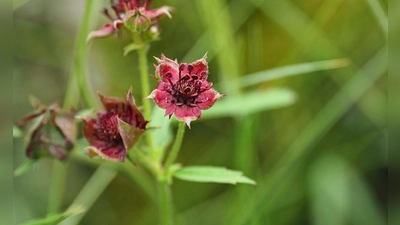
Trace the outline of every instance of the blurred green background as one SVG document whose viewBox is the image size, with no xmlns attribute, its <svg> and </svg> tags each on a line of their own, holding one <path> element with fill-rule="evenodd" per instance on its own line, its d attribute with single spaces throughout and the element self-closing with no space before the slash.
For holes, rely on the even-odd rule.
<svg viewBox="0 0 400 225">
<path fill-rule="evenodd" d="M 241 114 L 234 111 L 228 116 L 210 116 L 192 123 L 192 130 L 187 130 L 178 161 L 184 165 L 215 165 L 243 171 L 245 175 L 257 181 L 257 186 L 192 183 L 175 179 L 172 188 L 177 224 L 305 224 L 328 225 L 345 224 L 378 225 L 387 223 L 387 156 L 387 98 L 387 45 L 388 31 L 387 16 L 388 2 L 384 0 L 264 0 L 165 0 L 153 1 L 152 8 L 167 5 L 174 7 L 173 19 L 164 18 L 160 20 L 161 40 L 153 43 L 149 51 L 149 63 L 157 62 L 150 56 L 159 56 L 162 51 L 167 57 L 189 62 L 199 59 L 208 51 L 209 77 L 219 92 L 228 94 L 227 98 L 239 98 L 249 93 L 263 93 L 269 90 L 286 90 L 271 97 L 277 104 L 243 113 L 243 106 L 236 105 Z M 13 98 L 14 122 L 31 111 L 26 95 L 33 94 L 47 104 L 57 100 L 63 101 L 69 75 L 73 73 L 75 42 L 85 8 L 85 1 L 14 0 L 14 47 Z M 136 175 L 119 172 L 84 216 L 79 224 L 158 224 L 157 194 L 155 184 L 145 170 L 138 166 L 128 168 L 137 171 Z M 142 102 L 137 54 L 122 55 L 122 48 L 130 42 L 125 32 L 119 40 L 113 37 L 94 40 L 88 45 L 86 71 L 93 89 L 108 95 L 122 96 L 132 84 L 138 105 Z M 54 164 L 51 159 L 43 159 L 30 172 L 14 179 L 14 223 L 18 224 L 36 218 L 43 218 L 47 215 L 52 172 Z M 98 164 L 73 157 L 61 166 L 67 167 L 64 198 L 61 203 L 63 210 L 67 209 L 96 169 Z M 294 75 L 266 81 L 272 69 L 309 62 L 313 72 L 303 73 L 300 66 L 294 67 Z M 90 30 L 98 29 L 108 21 L 101 13 L 102 7 L 109 7 L 109 1 L 94 2 Z M 25 160 L 23 139 L 14 139 L 14 169 Z M 254 78 L 256 82 L 247 85 L 240 79 L 265 70 L 264 76 Z M 320 66 L 316 61 L 346 59 L 332 62 L 329 69 Z M 290 94 L 292 101 L 282 97 L 283 93 Z M 153 79 L 150 86 L 155 87 L 156 83 Z M 151 65 L 149 73 L 155 73 Z M 285 75 L 279 69 L 276 74 Z"/>
</svg>

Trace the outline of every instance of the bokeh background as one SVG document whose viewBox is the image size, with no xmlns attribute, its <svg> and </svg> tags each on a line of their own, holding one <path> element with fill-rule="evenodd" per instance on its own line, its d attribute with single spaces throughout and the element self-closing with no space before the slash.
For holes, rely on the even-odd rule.
<svg viewBox="0 0 400 225">
<path fill-rule="evenodd" d="M 177 224 L 314 224 L 318 225 L 343 224 L 378 225 L 387 223 L 388 201 L 387 193 L 388 171 L 387 73 L 388 49 L 388 2 L 384 0 L 282 0 L 276 1 L 264 0 L 155 0 L 152 7 L 169 5 L 174 7 L 173 19 L 164 18 L 160 21 L 161 39 L 150 46 L 149 62 L 156 63 L 152 56 L 159 56 L 162 51 L 167 57 L 190 62 L 198 59 L 208 52 L 210 74 L 209 79 L 220 92 L 229 94 L 226 98 L 239 98 L 249 93 L 263 93 L 269 90 L 279 90 L 273 98 L 278 104 L 243 113 L 243 106 L 237 105 L 239 112 L 217 117 L 210 116 L 192 123 L 192 130 L 187 130 L 178 161 L 184 165 L 215 165 L 243 171 L 245 175 L 257 181 L 257 186 L 192 183 L 175 179 L 172 188 Z M 85 1 L 14 0 L 14 28 L 13 109 L 15 122 L 31 110 L 26 96 L 31 93 L 48 104 L 57 100 L 63 101 L 69 76 L 74 73 L 77 37 L 85 7 Z M 83 216 L 78 224 L 158 224 L 157 191 L 150 175 L 141 167 L 129 167 L 118 171 L 110 164 L 108 177 L 103 180 L 104 191 L 100 188 L 92 191 L 102 193 Z M 56 168 L 65 167 L 64 193 L 59 205 L 66 211 L 98 168 L 99 160 L 87 160 L 82 157 L 72 157 L 63 164 L 44 158 L 29 172 L 14 179 L 14 225 L 34 219 L 44 218 L 55 203 L 50 201 L 52 173 Z M 135 53 L 122 57 L 122 48 L 130 42 L 126 34 L 118 39 L 113 37 L 93 40 L 87 47 L 85 69 L 92 88 L 108 95 L 122 96 L 132 84 L 135 96 L 141 96 L 137 57 Z M 94 13 L 90 15 L 90 30 L 99 29 L 107 20 L 101 13 L 102 7 L 108 7 L 109 1 L 97 1 L 92 5 Z M 266 79 L 274 69 L 308 62 L 312 72 L 302 72 L 302 66 L 292 67 L 293 76 L 284 76 L 281 69 L 274 73 L 282 76 L 280 79 Z M 14 169 L 25 160 L 23 139 L 14 139 Z M 261 71 L 252 84 L 244 85 L 246 78 Z M 334 60 L 327 66 L 320 66 L 322 60 Z M 83 155 L 83 149 L 77 149 L 78 155 Z M 138 170 L 133 175 L 125 170 Z M 142 102 L 140 97 L 136 97 L 138 104 Z"/>
</svg>

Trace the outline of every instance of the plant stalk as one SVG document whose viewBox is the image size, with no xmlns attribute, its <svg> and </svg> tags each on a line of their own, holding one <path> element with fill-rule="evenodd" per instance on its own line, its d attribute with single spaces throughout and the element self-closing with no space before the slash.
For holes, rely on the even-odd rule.
<svg viewBox="0 0 400 225">
<path fill-rule="evenodd" d="M 178 129 L 174 145 L 173 145 L 172 149 L 169 154 L 164 167 L 164 175 L 166 175 L 169 173 L 169 169 L 176 159 L 178 155 L 183 139 L 185 129 L 186 125 L 184 122 L 179 122 L 178 125 Z"/>
<path fill-rule="evenodd" d="M 146 97 L 150 94 L 149 81 L 148 65 L 147 54 L 146 44 L 142 41 L 140 34 L 138 32 L 134 32 L 132 36 L 133 41 L 141 47 L 137 49 L 138 53 L 139 67 L 141 80 L 142 98 Z M 153 145 L 152 134 L 148 131 L 145 136 L 148 144 L 150 148 L 150 154 L 153 161 L 155 161 L 156 157 L 156 153 Z M 145 119 L 150 120 L 151 116 L 151 106 L 149 101 L 145 100 L 143 102 L 144 111 L 144 115 Z"/>
<path fill-rule="evenodd" d="M 171 191 L 170 187 L 167 181 L 160 181 L 159 184 L 160 201 L 161 213 L 161 224 L 166 225 L 170 225 L 174 224 L 173 221 L 173 207 Z"/>
</svg>

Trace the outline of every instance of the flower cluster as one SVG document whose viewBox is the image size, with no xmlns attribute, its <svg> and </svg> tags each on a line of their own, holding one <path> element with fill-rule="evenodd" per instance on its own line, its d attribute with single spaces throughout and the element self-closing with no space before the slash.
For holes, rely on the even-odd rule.
<svg viewBox="0 0 400 225">
<path fill-rule="evenodd" d="M 104 96 L 98 93 L 100 100 L 106 111 L 99 111 L 97 117 L 98 118 L 82 117 L 84 123 L 83 130 L 83 134 L 91 145 L 85 149 L 89 150 L 87 153 L 90 157 L 98 155 L 103 158 L 112 161 L 119 161 L 124 162 L 127 155 L 127 151 L 137 142 L 146 128 L 147 121 L 144 118 L 141 112 L 137 108 L 132 93 L 132 89 L 131 87 L 125 96 L 125 102 L 118 98 Z"/>
<path fill-rule="evenodd" d="M 216 101 L 224 96 L 211 88 L 213 83 L 207 81 L 208 73 L 208 66 L 206 60 L 206 55 L 200 59 L 190 64 L 186 63 L 178 64 L 177 60 L 172 60 L 161 54 L 161 59 L 156 58 L 158 64 L 156 67 L 155 76 L 159 81 L 157 88 L 146 98 L 151 98 L 160 107 L 166 110 L 165 115 L 170 117 L 173 113 L 177 119 L 186 123 L 189 128 L 191 122 L 201 117 L 201 110 L 206 110 L 213 106 Z"/>
<path fill-rule="evenodd" d="M 26 136 L 28 140 L 28 144 L 26 148 L 26 155 L 30 158 L 37 159 L 43 156 L 52 156 L 62 161 L 65 159 L 69 151 L 73 146 L 77 131 L 77 127 L 74 120 L 74 111 L 67 112 L 61 109 L 58 103 L 54 103 L 49 106 L 45 105 L 31 95 L 31 100 L 34 111 L 21 119 L 17 122 L 17 126 L 25 128 L 26 132 Z"/>
<path fill-rule="evenodd" d="M 115 16 L 113 16 L 106 7 L 103 12 L 107 18 L 108 18 L 113 22 L 105 24 L 100 30 L 93 31 L 89 34 L 87 39 L 89 40 L 93 38 L 109 36 L 109 35 L 114 34 L 118 35 L 121 28 L 124 27 L 133 32 L 147 31 L 148 30 L 156 34 L 153 35 L 158 37 L 158 19 L 166 15 L 171 18 L 170 12 L 174 9 L 168 6 L 163 6 L 159 8 L 153 9 L 149 9 L 150 3 L 151 5 L 151 0 L 144 1 L 142 4 L 140 0 L 118 0 L 118 2 L 111 1 L 111 7 Z"/>
</svg>

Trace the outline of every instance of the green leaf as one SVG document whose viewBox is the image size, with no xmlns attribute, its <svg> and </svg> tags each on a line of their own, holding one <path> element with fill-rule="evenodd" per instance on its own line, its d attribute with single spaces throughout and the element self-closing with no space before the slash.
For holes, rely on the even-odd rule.
<svg viewBox="0 0 400 225">
<path fill-rule="evenodd" d="M 221 183 L 234 184 L 239 183 L 256 184 L 256 182 L 242 175 L 242 172 L 238 171 L 230 170 L 221 167 L 205 166 L 191 166 L 189 167 L 185 167 L 175 172 L 174 175 L 177 178 L 183 180 L 195 182 L 202 182 Z"/>
<path fill-rule="evenodd" d="M 277 88 L 273 89 L 269 89 L 265 91 L 255 91 L 251 92 L 235 97 L 227 96 L 215 103 L 213 107 L 208 110 L 203 111 L 202 119 L 224 117 L 229 116 L 233 117 L 247 115 L 254 113 L 261 112 L 267 110 L 279 108 L 287 106 L 292 104 L 295 102 L 296 96 L 294 92 L 289 89 L 283 88 Z"/>
<path fill-rule="evenodd" d="M 31 169 L 36 163 L 36 160 L 32 159 L 28 159 L 25 161 L 19 166 L 15 169 L 13 174 L 14 174 L 15 177 L 19 176 L 25 173 Z"/>
<path fill-rule="evenodd" d="M 45 218 L 33 220 L 20 224 L 21 225 L 51 225 L 56 224 L 72 216 L 74 216 L 84 212 L 86 210 L 81 206 L 77 205 L 73 205 L 72 207 L 65 212 L 56 214 L 51 214 L 49 215 Z"/>
<path fill-rule="evenodd" d="M 13 136 L 14 138 L 18 138 L 23 136 L 23 132 L 21 131 L 22 130 L 17 127 L 18 126 L 13 126 Z"/>
<path fill-rule="evenodd" d="M 141 45 L 134 43 L 132 43 L 124 47 L 123 51 L 124 49 L 124 51 L 123 55 L 126 56 L 131 52 L 136 50 L 142 47 L 141 46 Z"/>
<path fill-rule="evenodd" d="M 330 60 L 311 62 L 285 66 L 271 69 L 267 70 L 246 75 L 237 79 L 237 81 L 241 87 L 245 87 L 263 82 L 269 81 L 282 78 L 309 73 L 318 71 L 334 69 L 341 68 L 345 67 L 349 65 L 349 59 L 333 59 L 335 60 Z"/>
</svg>

